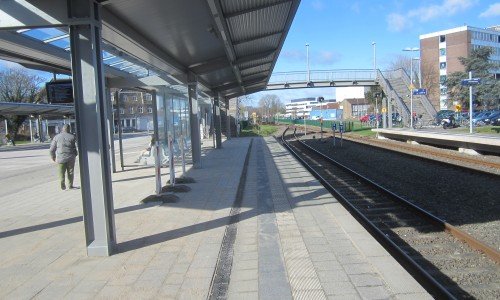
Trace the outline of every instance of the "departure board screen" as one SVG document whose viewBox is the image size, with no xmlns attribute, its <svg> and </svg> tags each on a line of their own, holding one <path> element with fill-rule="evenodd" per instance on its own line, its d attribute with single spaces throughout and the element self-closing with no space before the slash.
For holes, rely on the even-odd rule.
<svg viewBox="0 0 500 300">
<path fill-rule="evenodd" d="M 71 80 L 59 80 L 46 83 L 47 97 L 49 103 L 56 104 L 65 104 L 74 103 L 73 95 L 72 82 Z"/>
</svg>

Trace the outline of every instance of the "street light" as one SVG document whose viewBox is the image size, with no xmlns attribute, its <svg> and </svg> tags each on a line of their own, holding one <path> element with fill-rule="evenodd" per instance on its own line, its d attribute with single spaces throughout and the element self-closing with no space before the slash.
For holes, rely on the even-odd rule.
<svg viewBox="0 0 500 300">
<path fill-rule="evenodd" d="M 372 42 L 373 50 L 373 61 L 374 77 L 374 81 L 377 77 L 376 60 L 376 42 Z M 376 122 L 376 127 L 378 130 L 379 125 L 378 118 L 379 111 L 378 110 L 378 99 L 377 95 L 375 96 L 376 102 L 375 112 Z"/>
<path fill-rule="evenodd" d="M 376 64 L 376 42 L 372 42 L 373 50 L 373 64 L 374 74 L 374 78 L 376 78 L 376 69 L 377 71 Z"/>
<path fill-rule="evenodd" d="M 307 79 L 308 85 L 310 81 L 311 82 L 310 78 L 310 74 L 309 57 L 309 44 L 307 43 L 305 44 L 306 48 L 306 52 L 307 68 Z"/>
<path fill-rule="evenodd" d="M 413 92 L 414 88 L 413 83 L 413 58 L 411 58 L 410 65 L 410 82 L 411 80 L 410 87 L 410 129 L 413 129 Z M 411 48 L 407 47 L 408 48 L 404 48 L 403 51 L 407 51 L 412 52 L 419 51 L 420 49 L 416 47 Z"/>
</svg>

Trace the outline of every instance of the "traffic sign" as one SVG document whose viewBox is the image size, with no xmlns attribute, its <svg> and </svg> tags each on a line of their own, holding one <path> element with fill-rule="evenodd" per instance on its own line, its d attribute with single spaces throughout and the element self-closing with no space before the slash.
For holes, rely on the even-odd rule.
<svg viewBox="0 0 500 300">
<path fill-rule="evenodd" d="M 413 95 L 427 95 L 427 90 L 425 89 L 413 89 Z"/>
<path fill-rule="evenodd" d="M 386 113 L 387 111 L 387 110 L 384 106 L 382 109 L 382 113 Z"/>
<path fill-rule="evenodd" d="M 463 86 L 472 86 L 480 84 L 481 80 L 481 78 L 473 78 L 469 79 L 462 79 L 461 84 Z"/>
</svg>

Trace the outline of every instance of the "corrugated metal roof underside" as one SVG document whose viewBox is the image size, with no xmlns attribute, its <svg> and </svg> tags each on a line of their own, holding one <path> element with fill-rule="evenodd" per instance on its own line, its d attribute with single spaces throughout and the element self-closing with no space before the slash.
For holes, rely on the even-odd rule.
<svg viewBox="0 0 500 300">
<path fill-rule="evenodd" d="M 288 2 L 279 5 L 257 10 L 247 13 L 228 18 L 227 20 L 232 40 L 237 41 L 268 34 L 284 30 L 289 11 L 292 3 Z"/>
<path fill-rule="evenodd" d="M 283 2 L 283 0 L 221 0 L 220 2 L 223 9 L 226 14 L 234 13 L 250 9 L 256 7 L 261 7 L 265 5 L 273 4 Z"/>
</svg>

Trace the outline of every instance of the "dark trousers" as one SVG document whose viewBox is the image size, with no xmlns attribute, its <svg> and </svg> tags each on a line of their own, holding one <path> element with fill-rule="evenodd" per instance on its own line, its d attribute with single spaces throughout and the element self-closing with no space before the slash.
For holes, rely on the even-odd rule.
<svg viewBox="0 0 500 300">
<path fill-rule="evenodd" d="M 60 181 L 61 189 L 65 189 L 66 188 L 65 181 L 65 174 L 67 173 L 69 187 L 73 187 L 74 173 L 74 169 L 75 161 L 74 159 L 64 163 L 58 163 L 58 173 Z"/>
</svg>

